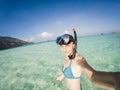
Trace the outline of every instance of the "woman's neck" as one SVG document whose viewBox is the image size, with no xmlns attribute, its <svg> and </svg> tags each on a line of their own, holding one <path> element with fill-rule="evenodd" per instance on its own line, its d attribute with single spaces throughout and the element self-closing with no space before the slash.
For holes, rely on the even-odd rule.
<svg viewBox="0 0 120 90">
<path fill-rule="evenodd" d="M 74 59 L 76 56 L 76 50 L 75 47 L 69 56 L 68 54 L 69 59 Z"/>
</svg>

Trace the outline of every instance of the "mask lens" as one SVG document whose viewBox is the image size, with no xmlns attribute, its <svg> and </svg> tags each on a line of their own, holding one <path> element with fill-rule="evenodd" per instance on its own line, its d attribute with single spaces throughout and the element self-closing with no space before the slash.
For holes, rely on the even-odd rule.
<svg viewBox="0 0 120 90">
<path fill-rule="evenodd" d="M 65 45 L 70 43 L 70 37 L 67 35 L 65 35 L 64 38 L 64 43 Z"/>
<path fill-rule="evenodd" d="M 63 43 L 63 41 L 62 37 L 59 37 L 56 39 L 56 43 L 60 45 L 64 44 Z"/>
<path fill-rule="evenodd" d="M 56 40 L 56 43 L 60 45 L 66 45 L 70 43 L 71 41 L 70 40 L 70 36 L 69 35 L 65 35 L 60 37 L 59 36 Z"/>
</svg>

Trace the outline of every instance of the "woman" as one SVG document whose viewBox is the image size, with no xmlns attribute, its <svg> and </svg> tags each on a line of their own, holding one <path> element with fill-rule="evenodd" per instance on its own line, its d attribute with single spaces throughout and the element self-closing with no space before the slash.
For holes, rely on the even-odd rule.
<svg viewBox="0 0 120 90">
<path fill-rule="evenodd" d="M 77 39 L 75 30 L 74 29 L 75 38 L 74 38 L 70 35 L 69 34 L 65 34 L 57 38 L 56 43 L 60 45 L 60 47 L 61 51 L 65 54 L 66 58 L 66 59 L 63 66 L 63 74 L 61 76 L 57 77 L 56 81 L 58 82 L 62 80 L 65 76 L 66 82 L 66 83 L 68 90 L 78 90 L 82 89 L 81 87 L 80 80 L 80 76 L 82 71 L 84 71 L 90 81 L 97 86 L 103 88 L 113 90 L 120 90 L 120 72 L 109 72 L 101 71 L 97 71 L 88 64 L 84 57 L 80 56 L 77 52 L 76 54 L 77 43 Z"/>
<path fill-rule="evenodd" d="M 76 52 L 76 43 L 77 41 L 73 38 L 74 37 L 68 34 L 65 34 L 57 38 L 56 42 L 59 46 L 60 44 L 60 47 L 61 51 L 65 54 L 66 58 L 64 63 L 63 66 L 62 71 L 63 69 L 63 74 L 58 77 L 57 77 L 56 81 L 59 82 L 64 78 L 65 78 L 66 82 L 67 89 L 70 90 L 82 90 L 80 82 L 80 77 L 82 70 L 80 66 L 78 64 L 78 60 L 82 59 L 82 57 L 77 53 Z M 76 35 L 75 31 L 74 29 L 74 32 Z"/>
</svg>

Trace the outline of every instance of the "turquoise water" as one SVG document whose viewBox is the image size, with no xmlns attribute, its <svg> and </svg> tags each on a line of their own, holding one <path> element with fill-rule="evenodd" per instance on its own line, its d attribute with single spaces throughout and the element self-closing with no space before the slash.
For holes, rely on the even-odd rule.
<svg viewBox="0 0 120 90">
<path fill-rule="evenodd" d="M 52 42 L 48 42 L 36 44 L 20 47 L 0 51 L 0 90 L 66 90 L 65 84 L 65 80 L 61 81 L 63 82 L 57 83 L 55 81 L 56 77 L 62 73 L 61 68 L 65 58 L 61 51 L 60 50 L 58 45 L 56 45 L 55 41 L 50 41 Z M 95 36 L 79 37 L 78 40 L 78 53 L 79 53 L 87 59 L 87 61 L 94 69 L 102 71 L 120 71 L 120 34 L 114 34 L 112 35 L 101 35 Z M 89 81 L 84 73 L 83 73 L 81 77 L 81 81 L 83 88 L 83 90 L 105 90 L 95 86 Z"/>
</svg>

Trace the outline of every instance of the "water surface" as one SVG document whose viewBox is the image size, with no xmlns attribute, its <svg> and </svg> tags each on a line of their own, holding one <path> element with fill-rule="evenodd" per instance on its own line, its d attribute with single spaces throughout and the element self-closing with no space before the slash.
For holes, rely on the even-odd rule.
<svg viewBox="0 0 120 90">
<path fill-rule="evenodd" d="M 48 42 L 36 44 L 25 46 L 9 49 L 0 51 L 0 90 L 66 90 L 65 81 L 64 79 L 62 82 L 58 83 L 55 82 L 56 77 L 62 74 L 61 68 L 63 64 L 65 58 L 63 54 L 60 50 L 58 45 L 56 45 L 55 41 L 50 41 L 52 42 Z M 78 53 L 85 57 L 87 61 L 95 70 L 106 71 L 120 71 L 120 34 L 113 34 L 109 35 L 101 35 L 95 36 L 79 37 L 78 40 L 78 50 L 77 48 Z M 83 90 L 105 90 L 95 86 L 89 81 L 84 73 L 81 76 L 81 81 L 83 88 Z"/>
</svg>

